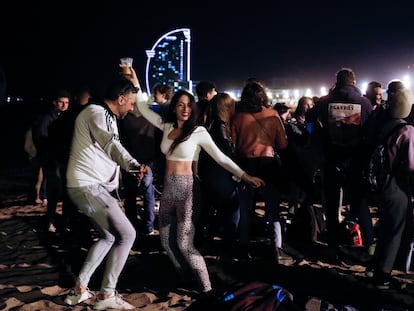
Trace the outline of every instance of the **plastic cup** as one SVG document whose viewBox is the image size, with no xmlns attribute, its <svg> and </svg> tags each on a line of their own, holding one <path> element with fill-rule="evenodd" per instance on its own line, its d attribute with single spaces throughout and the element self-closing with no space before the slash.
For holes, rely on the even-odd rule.
<svg viewBox="0 0 414 311">
<path fill-rule="evenodd" d="M 126 65 L 121 67 L 122 69 L 122 73 L 125 75 L 130 75 L 132 74 L 131 69 L 133 61 L 133 58 L 129 57 L 125 57 L 120 59 L 121 64 Z"/>
</svg>

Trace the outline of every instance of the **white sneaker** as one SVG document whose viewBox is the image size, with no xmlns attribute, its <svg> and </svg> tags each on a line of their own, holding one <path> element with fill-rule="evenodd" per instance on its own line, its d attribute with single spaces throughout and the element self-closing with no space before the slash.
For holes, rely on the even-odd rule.
<svg viewBox="0 0 414 311">
<path fill-rule="evenodd" d="M 115 292 L 109 298 L 101 300 L 97 299 L 96 300 L 94 305 L 94 309 L 97 310 L 113 309 L 126 310 L 131 310 L 137 308 L 124 300 L 123 300 L 122 296 Z"/>
<path fill-rule="evenodd" d="M 87 289 L 84 293 L 80 294 L 77 294 L 75 290 L 76 289 L 71 289 L 69 293 L 66 297 L 64 301 L 67 304 L 72 306 L 78 304 L 95 296 L 94 293 L 91 292 Z"/>
</svg>

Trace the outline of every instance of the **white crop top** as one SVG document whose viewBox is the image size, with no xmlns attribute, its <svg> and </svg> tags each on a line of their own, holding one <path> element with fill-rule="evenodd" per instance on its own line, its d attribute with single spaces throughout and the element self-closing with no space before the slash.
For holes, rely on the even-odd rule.
<svg viewBox="0 0 414 311">
<path fill-rule="evenodd" d="M 151 123 L 158 128 L 163 131 L 163 135 L 160 148 L 165 155 L 167 160 L 176 161 L 198 161 L 199 155 L 202 148 L 220 165 L 237 177 L 240 178 L 245 172 L 218 148 L 212 139 L 206 128 L 202 126 L 197 127 L 188 139 L 178 144 L 171 154 L 169 151 L 173 141 L 167 137 L 174 128 L 172 123 L 163 123 L 160 115 L 150 109 L 146 101 L 143 99 L 141 91 L 137 93 L 137 107 L 140 113 Z"/>
</svg>

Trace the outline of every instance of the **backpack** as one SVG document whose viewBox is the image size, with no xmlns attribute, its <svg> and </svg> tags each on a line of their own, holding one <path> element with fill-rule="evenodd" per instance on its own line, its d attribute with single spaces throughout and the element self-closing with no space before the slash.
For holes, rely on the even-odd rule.
<svg viewBox="0 0 414 311">
<path fill-rule="evenodd" d="M 296 210 L 292 218 L 290 223 L 287 227 L 286 232 L 286 240 L 292 243 L 302 242 L 319 241 L 324 241 L 326 238 L 326 222 L 325 213 L 322 207 L 311 205 L 309 206 L 302 206 Z"/>
<path fill-rule="evenodd" d="M 293 295 L 284 288 L 278 285 L 274 285 L 258 281 L 250 281 L 252 282 L 243 283 L 233 286 L 233 288 L 227 291 L 222 292 L 209 301 L 201 300 L 194 302 L 187 310 L 201 311 L 205 310 L 226 311 L 272 311 L 277 310 L 281 311 L 294 310 L 301 310 L 293 302 Z"/>
<path fill-rule="evenodd" d="M 389 180 L 392 172 L 392 169 L 389 164 L 388 157 L 388 147 L 387 142 L 389 137 L 407 124 L 404 120 L 400 120 L 397 124 L 392 126 L 387 132 L 379 135 L 380 140 L 371 154 L 369 160 L 367 170 L 367 179 L 371 192 L 375 193 L 379 193 L 383 191 L 384 187 Z"/>
</svg>

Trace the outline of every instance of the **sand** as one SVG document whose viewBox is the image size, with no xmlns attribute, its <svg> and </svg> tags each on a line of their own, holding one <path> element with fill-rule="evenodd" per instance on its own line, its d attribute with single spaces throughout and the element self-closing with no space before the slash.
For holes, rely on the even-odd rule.
<svg viewBox="0 0 414 311">
<path fill-rule="evenodd" d="M 62 301 L 74 282 L 74 277 L 82 263 L 89 245 L 88 241 L 74 232 L 60 232 L 53 234 L 45 230 L 44 221 L 45 207 L 40 204 L 34 205 L 27 201 L 25 193 L 27 189 L 25 179 L 18 174 L 1 174 L 0 187 L 0 310 L 91 310 L 94 302 L 90 300 L 71 308 Z M 304 311 L 306 303 L 311 296 L 328 301 L 335 306 L 350 305 L 359 310 L 414 310 L 414 293 L 413 274 L 404 274 L 400 271 L 393 271 L 394 275 L 408 284 L 404 291 L 392 290 L 381 291 L 374 288 L 365 275 L 365 265 L 353 258 L 361 249 L 348 247 L 349 257 L 341 263 L 335 265 L 326 259 L 326 244 L 316 243 L 301 248 L 287 247 L 298 259 L 296 263 L 290 266 L 278 265 L 271 258 L 268 242 L 259 228 L 252 244 L 253 261 L 239 261 L 223 260 L 219 258 L 221 242 L 218 238 L 203 245 L 201 250 L 207 262 L 213 285 L 219 292 L 227 289 L 236 282 L 262 281 L 283 286 L 293 294 L 295 303 Z M 178 289 L 177 277 L 166 255 L 160 246 L 158 235 L 147 237 L 139 235 L 119 280 L 118 291 L 138 310 L 184 310 L 194 302 L 197 297 L 190 292 Z M 102 269 L 98 269 L 91 282 L 90 289 L 96 293 L 99 289 Z M 262 211 L 258 205 L 257 216 L 257 224 L 261 223 Z"/>
</svg>

